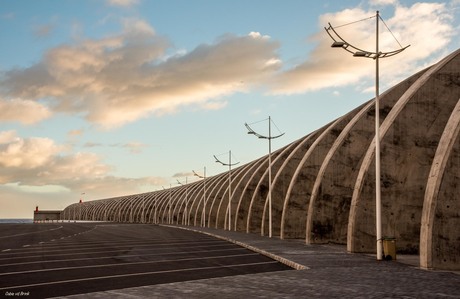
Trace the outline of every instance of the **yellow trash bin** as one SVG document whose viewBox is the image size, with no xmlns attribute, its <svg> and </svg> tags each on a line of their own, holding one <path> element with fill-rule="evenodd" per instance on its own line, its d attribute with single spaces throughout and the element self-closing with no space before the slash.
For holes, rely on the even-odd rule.
<svg viewBox="0 0 460 299">
<path fill-rule="evenodd" d="M 396 260 L 396 239 L 394 238 L 384 237 L 386 238 L 383 238 L 384 259 L 387 260 Z"/>
</svg>

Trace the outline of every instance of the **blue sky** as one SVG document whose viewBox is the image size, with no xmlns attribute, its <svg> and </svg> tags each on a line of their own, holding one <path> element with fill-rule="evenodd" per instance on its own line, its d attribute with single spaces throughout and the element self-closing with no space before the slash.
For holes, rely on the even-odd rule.
<svg viewBox="0 0 460 299">
<path fill-rule="evenodd" d="M 269 115 L 285 136 L 273 141 L 273 148 L 277 149 L 302 137 L 374 97 L 374 65 L 372 60 L 354 58 L 345 51 L 330 48 L 331 41 L 323 29 L 329 21 L 335 26 L 372 17 L 377 9 L 401 45 L 412 45 L 401 54 L 381 61 L 381 91 L 439 60 L 459 47 L 459 0 L 426 2 L 394 0 L 346 1 L 290 1 L 136 0 L 70 0 L 52 1 L 0 0 L 0 35 L 2 42 L 0 68 L 0 218 L 30 218 L 36 204 L 42 209 L 62 209 L 80 199 L 91 200 L 155 190 L 178 184 L 175 179 L 193 181 L 192 169 L 201 174 L 206 166 L 208 176 L 224 172 L 226 168 L 214 162 L 213 154 L 226 161 L 230 149 L 234 160 L 244 164 L 267 154 L 267 143 L 246 134 L 245 122 L 251 123 L 256 131 L 267 135 Z M 375 46 L 375 18 L 336 29 L 351 43 L 365 49 L 373 50 Z M 382 24 L 380 35 L 382 51 L 396 50 L 400 46 Z"/>
</svg>

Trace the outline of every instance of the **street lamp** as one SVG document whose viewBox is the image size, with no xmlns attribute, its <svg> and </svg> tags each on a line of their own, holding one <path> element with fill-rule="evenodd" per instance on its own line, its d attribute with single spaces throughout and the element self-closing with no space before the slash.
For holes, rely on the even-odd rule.
<svg viewBox="0 0 460 299">
<path fill-rule="evenodd" d="M 377 256 L 377 260 L 382 260 L 383 251 L 382 248 L 382 234 L 381 211 L 381 196 L 380 155 L 380 140 L 379 99 L 379 59 L 393 56 L 403 51 L 410 46 L 402 47 L 400 49 L 388 52 L 383 52 L 379 51 L 379 19 L 381 19 L 378 11 L 376 11 L 376 48 L 375 52 L 368 51 L 357 48 L 344 40 L 336 31 L 330 23 L 328 28 L 325 27 L 325 30 L 332 39 L 334 41 L 331 47 L 336 48 L 341 48 L 351 53 L 355 57 L 373 58 L 376 62 L 375 89 L 375 161 L 376 209 L 376 234 Z"/>
<path fill-rule="evenodd" d="M 229 188 L 228 186 L 229 191 L 228 210 L 228 230 L 231 230 L 231 167 L 238 164 L 239 162 L 232 164 L 231 161 L 231 150 L 227 153 L 229 153 L 229 162 L 227 163 L 225 163 L 221 161 L 214 155 L 214 157 L 216 161 L 214 161 L 221 164 L 224 166 L 229 166 Z M 224 226 L 225 228 L 225 224 L 224 222 Z"/>
<path fill-rule="evenodd" d="M 202 176 L 198 174 L 193 170 L 192 171 L 194 175 L 195 176 L 196 176 L 203 179 L 203 207 L 201 220 L 202 224 L 201 223 L 202 227 L 206 227 L 206 206 L 207 202 L 206 193 L 206 167 L 204 167 L 204 172 L 203 176 Z M 195 224 L 196 226 L 196 223 Z"/>
<path fill-rule="evenodd" d="M 282 136 L 286 133 L 284 133 L 274 136 L 271 135 L 271 118 L 269 115 L 268 120 L 269 134 L 270 135 L 266 136 L 256 133 L 246 122 L 245 125 L 248 130 L 248 134 L 252 134 L 261 139 L 268 139 L 269 149 L 269 157 L 268 155 L 269 160 L 269 164 L 268 168 L 269 174 L 269 189 L 268 193 L 269 213 L 269 236 L 271 239 L 272 235 L 272 184 L 271 163 L 271 140 Z"/>
</svg>

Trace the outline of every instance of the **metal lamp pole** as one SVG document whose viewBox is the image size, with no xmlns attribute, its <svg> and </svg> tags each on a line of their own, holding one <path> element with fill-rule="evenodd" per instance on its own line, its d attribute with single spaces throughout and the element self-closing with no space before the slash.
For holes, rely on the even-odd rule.
<svg viewBox="0 0 460 299">
<path fill-rule="evenodd" d="M 231 161 L 231 149 L 229 152 L 229 162 L 227 163 L 225 163 L 221 161 L 214 155 L 216 162 L 221 164 L 224 166 L 229 166 L 229 191 L 228 210 L 228 230 L 231 230 L 231 167 L 238 164 L 239 162 L 232 164 Z"/>
<path fill-rule="evenodd" d="M 328 34 L 334 41 L 331 47 L 336 48 L 341 48 L 353 54 L 354 57 L 362 57 L 374 59 L 376 63 L 375 86 L 375 172 L 376 180 L 375 184 L 376 198 L 376 236 L 377 256 L 377 260 L 382 260 L 383 255 L 382 240 L 381 201 L 381 181 L 380 168 L 381 164 L 380 151 L 380 118 L 379 113 L 380 109 L 379 104 L 379 59 L 389 57 L 397 54 L 405 50 L 409 45 L 394 51 L 386 52 L 380 52 L 379 47 L 379 20 L 380 18 L 379 11 L 376 11 L 376 48 L 375 52 L 366 51 L 358 48 L 345 41 L 336 31 L 330 23 L 328 28 L 324 28 Z"/>
<path fill-rule="evenodd" d="M 279 134 L 281 135 L 273 136 L 271 134 L 271 118 L 269 115 L 268 119 L 269 127 L 269 134 L 268 136 L 264 136 L 257 133 L 246 123 L 245 124 L 245 125 L 248 130 L 248 134 L 252 134 L 261 139 L 268 139 L 269 149 L 269 157 L 268 155 L 269 161 L 268 169 L 269 175 L 269 190 L 268 194 L 269 212 L 269 236 L 271 239 L 272 235 L 272 187 L 271 158 L 271 140 L 280 137 L 284 135 L 285 133 Z"/>
</svg>

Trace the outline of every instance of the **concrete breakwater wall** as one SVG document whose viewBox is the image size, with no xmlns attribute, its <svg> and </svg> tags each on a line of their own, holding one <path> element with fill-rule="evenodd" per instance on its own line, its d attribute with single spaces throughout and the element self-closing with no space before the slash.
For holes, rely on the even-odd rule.
<svg viewBox="0 0 460 299">
<path fill-rule="evenodd" d="M 460 269 L 460 127 L 460 49 L 436 64 L 410 77 L 383 93 L 380 98 L 382 218 L 383 235 L 397 238 L 398 252 L 419 254 L 422 268 Z M 373 99 L 327 125 L 272 153 L 272 217 L 273 235 L 280 238 L 303 238 L 308 243 L 346 243 L 349 252 L 375 252 L 375 178 L 374 101 Z M 62 210 L 61 219 L 89 220 L 146 223 L 173 223 L 196 226 L 206 226 L 268 235 L 269 224 L 268 197 L 268 155 L 232 170 L 231 189 L 226 172 L 194 183 L 163 190 L 73 204 Z M 229 206 L 231 219 L 229 223 Z"/>
</svg>

